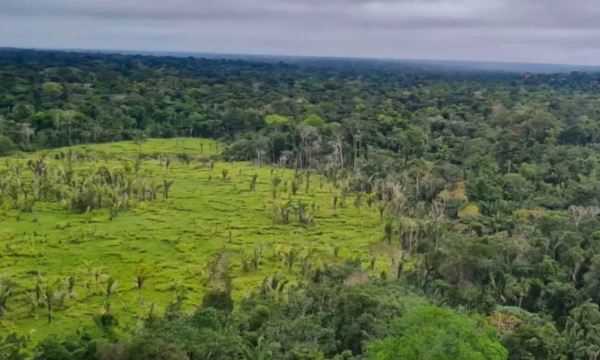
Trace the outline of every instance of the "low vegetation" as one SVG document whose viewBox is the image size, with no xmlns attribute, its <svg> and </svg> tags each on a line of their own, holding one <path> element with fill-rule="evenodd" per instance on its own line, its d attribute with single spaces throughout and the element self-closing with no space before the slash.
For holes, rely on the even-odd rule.
<svg viewBox="0 0 600 360">
<path fill-rule="evenodd" d="M 127 328 L 152 312 L 159 314 L 179 297 L 184 308 L 191 309 L 201 301 L 202 296 L 211 285 L 211 277 L 227 270 L 232 278 L 230 286 L 234 298 L 239 299 L 272 274 L 281 273 L 290 281 L 296 282 L 315 269 L 347 259 L 357 259 L 365 263 L 372 258 L 379 258 L 377 269 L 388 272 L 389 255 L 373 247 L 379 240 L 379 216 L 367 207 L 332 208 L 332 199 L 338 190 L 319 174 L 308 176 L 285 169 L 266 167 L 259 168 L 247 163 L 224 163 L 213 158 L 221 145 L 211 141 L 187 139 L 183 140 L 151 140 L 138 144 L 133 143 L 75 147 L 2 159 L 1 172 L 8 175 L 1 178 L 2 227 L 0 231 L 2 279 L 0 287 L 0 322 L 5 330 L 15 329 L 21 334 L 31 334 L 38 339 L 48 334 L 66 334 L 98 316 L 112 314 Z M 272 194 L 274 178 L 281 179 L 274 198 Z M 292 192 L 293 182 L 304 182 L 302 188 Z M 220 259 L 213 269 L 207 265 Z M 315 182 L 311 187 L 305 181 Z"/>
</svg>

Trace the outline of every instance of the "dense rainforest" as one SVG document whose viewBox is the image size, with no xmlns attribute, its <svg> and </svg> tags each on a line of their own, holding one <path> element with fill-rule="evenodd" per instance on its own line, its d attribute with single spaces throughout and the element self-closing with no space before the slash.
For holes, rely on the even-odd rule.
<svg viewBox="0 0 600 360">
<path fill-rule="evenodd" d="M 228 271 L 219 271 L 222 286 L 198 300 L 195 312 L 182 311 L 179 297 L 161 314 L 150 313 L 139 327 L 127 334 L 114 331 L 119 316 L 106 311 L 96 319 L 97 329 L 80 331 L 64 338 L 50 337 L 32 347 L 22 334 L 0 334 L 0 359 L 252 359 L 599 359 L 600 348 L 600 73 L 529 74 L 439 71 L 398 64 L 343 60 L 276 62 L 3 49 L 0 53 L 0 155 L 8 157 L 45 149 L 128 140 L 141 143 L 149 138 L 211 138 L 226 144 L 218 160 L 291 169 L 298 179 L 319 173 L 338 189 L 332 207 L 344 207 L 347 196 L 375 212 L 381 223 L 377 235 L 382 245 L 397 246 L 402 252 L 385 272 L 360 258 L 305 272 L 301 282 L 286 288 L 286 280 L 274 274 L 240 300 L 231 300 Z M 10 280 L 0 280 L 0 316 L 9 309 Z M 14 187 L 4 172 L 0 190 L 8 199 Z M 302 179 L 290 182 L 294 196 L 302 184 Z"/>
</svg>

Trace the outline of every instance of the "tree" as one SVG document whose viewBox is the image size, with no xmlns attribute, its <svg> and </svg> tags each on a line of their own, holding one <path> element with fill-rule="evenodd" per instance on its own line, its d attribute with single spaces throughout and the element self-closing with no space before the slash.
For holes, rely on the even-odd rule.
<svg viewBox="0 0 600 360">
<path fill-rule="evenodd" d="M 27 340 L 26 338 L 13 333 L 14 334 L 9 334 L 0 336 L 0 360 L 24 360 L 28 358 L 25 353 L 25 349 L 27 345 Z"/>
<path fill-rule="evenodd" d="M 492 330 L 482 320 L 459 314 L 450 310 L 433 306 L 424 306 L 414 310 L 400 318 L 393 330 L 393 335 L 371 344 L 368 351 L 369 358 L 375 360 L 416 359 L 421 360 L 507 360 L 508 352 L 500 343 Z"/>
<path fill-rule="evenodd" d="M 9 154 L 15 150 L 16 146 L 11 139 L 5 136 L 1 135 L 0 136 L 0 156 L 4 156 Z"/>
<path fill-rule="evenodd" d="M 13 295 L 15 283 L 10 280 L 0 278 L 0 319 L 8 310 L 8 301 Z"/>
<path fill-rule="evenodd" d="M 406 163 L 411 158 L 419 157 L 425 152 L 427 143 L 427 135 L 420 127 L 414 126 L 410 126 L 405 129 L 395 129 L 392 139 L 393 139 L 396 149 L 403 157 Z"/>
<path fill-rule="evenodd" d="M 52 82 L 46 82 L 42 84 L 42 90 L 43 94 L 47 96 L 52 98 L 56 98 L 63 94 L 64 88 L 60 83 Z"/>
<path fill-rule="evenodd" d="M 62 339 L 56 336 L 49 337 L 40 342 L 34 349 L 32 359 L 37 360 L 83 360 L 96 359 L 97 351 L 97 346 L 96 339 L 92 339 L 91 336 L 85 333 L 81 333 L 74 336 L 70 336 L 66 338 Z"/>
<path fill-rule="evenodd" d="M 274 114 L 270 115 L 265 116 L 265 123 L 269 126 L 275 127 L 287 125 L 290 123 L 290 119 L 288 117 L 280 115 Z"/>
<path fill-rule="evenodd" d="M 306 117 L 303 122 L 305 125 L 317 128 L 321 128 L 325 125 L 325 121 L 318 115 L 314 114 L 311 114 Z"/>
<path fill-rule="evenodd" d="M 502 339 L 502 343 L 508 348 L 510 360 L 564 360 L 566 355 L 566 340 L 553 323 L 534 314 L 526 312 L 520 308 L 508 307 L 504 307 L 492 315 L 490 319 L 494 326 L 500 332 Z"/>
<path fill-rule="evenodd" d="M 596 360 L 600 358 L 600 312 L 599 307 L 596 303 L 587 302 L 575 308 L 570 312 L 565 329 L 564 334 L 567 339 L 568 343 L 569 352 L 572 359 L 591 360 Z"/>
<path fill-rule="evenodd" d="M 143 301 L 143 294 L 142 294 L 145 283 L 148 278 L 149 274 L 148 268 L 142 265 L 136 269 L 135 276 L 135 283 L 137 290 L 139 294 L 139 302 L 142 303 Z"/>
<path fill-rule="evenodd" d="M 532 187 L 528 181 L 524 177 L 519 174 L 515 173 L 511 173 L 504 175 L 501 181 L 503 183 L 504 197 L 505 199 L 521 203 L 527 198 L 532 191 Z"/>
</svg>

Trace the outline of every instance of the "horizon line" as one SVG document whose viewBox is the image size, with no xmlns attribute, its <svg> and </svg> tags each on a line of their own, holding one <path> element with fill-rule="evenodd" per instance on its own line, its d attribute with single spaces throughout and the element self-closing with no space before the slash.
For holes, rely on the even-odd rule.
<svg viewBox="0 0 600 360">
<path fill-rule="evenodd" d="M 15 50 L 44 51 L 87 53 L 96 53 L 128 55 L 173 56 L 182 57 L 182 55 L 210 56 L 219 59 L 226 59 L 234 57 L 245 57 L 283 59 L 312 59 L 335 60 L 348 60 L 394 62 L 433 63 L 462 63 L 484 65 L 511 66 L 540 66 L 570 68 L 588 69 L 600 71 L 600 64 L 596 65 L 567 63 L 558 63 L 526 61 L 493 60 L 434 58 L 388 57 L 362 56 L 326 55 L 290 54 L 277 53 L 271 54 L 267 53 L 217 52 L 193 50 L 150 50 L 134 49 L 100 48 L 34 47 L 6 46 L 0 45 L 0 50 L 10 49 Z"/>
</svg>

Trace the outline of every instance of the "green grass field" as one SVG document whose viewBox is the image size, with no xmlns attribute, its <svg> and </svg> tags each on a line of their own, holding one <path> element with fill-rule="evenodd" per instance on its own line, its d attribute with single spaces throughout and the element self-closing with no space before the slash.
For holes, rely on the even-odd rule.
<svg viewBox="0 0 600 360">
<path fill-rule="evenodd" d="M 69 210 L 61 203 L 36 203 L 31 213 L 13 210 L 5 202 L 0 211 L 0 277 L 15 283 L 15 289 L 7 304 L 8 310 L 0 319 L 0 332 L 11 330 L 39 339 L 50 334 L 65 334 L 81 327 L 93 326 L 93 316 L 101 313 L 107 279 L 112 276 L 117 282 L 116 292 L 111 303 L 111 310 L 125 330 L 132 328 L 152 310 L 159 315 L 178 293 L 186 293 L 185 307 L 189 309 L 200 303 L 206 287 L 209 262 L 219 253 L 227 254 L 233 278 L 233 295 L 237 300 L 263 281 L 266 276 L 279 273 L 291 279 L 301 279 L 302 266 L 316 267 L 350 258 L 358 258 L 366 264 L 376 257 L 376 272 L 389 269 L 390 249 L 380 248 L 382 228 L 377 210 L 356 204 L 352 195 L 334 209 L 333 198 L 339 191 L 317 174 L 312 174 L 308 193 L 305 179 L 295 196 L 290 195 L 294 171 L 267 167 L 259 168 L 249 163 L 206 162 L 208 157 L 219 152 L 221 146 L 213 141 L 193 139 L 149 140 L 139 144 L 128 142 L 73 147 L 71 151 L 88 156 L 74 163 L 76 171 L 89 171 L 100 166 L 120 167 L 142 154 L 146 156 L 139 170 L 149 178 L 174 180 L 170 198 L 138 203 L 111 220 L 107 208 L 79 214 Z M 40 276 L 46 284 L 73 282 L 73 292 L 55 312 L 55 319 L 49 325 L 44 307 L 31 305 Z M 282 203 L 289 200 L 307 204 L 314 212 L 314 225 L 303 225 L 291 214 L 289 225 L 273 221 L 273 202 Z M 0 159 L 0 170 L 14 163 L 39 158 L 39 153 Z M 136 273 L 144 269 L 149 275 L 141 293 L 136 289 Z M 241 265 L 256 253 L 261 254 L 258 270 Z M 272 179 L 275 175 L 282 179 L 276 200 L 272 194 Z M 162 156 L 174 158 L 168 169 L 158 158 Z M 250 191 L 252 176 L 257 174 L 256 191 Z M 48 158 L 67 149 L 47 151 Z M 290 253 L 297 259 L 289 269 Z"/>
</svg>

